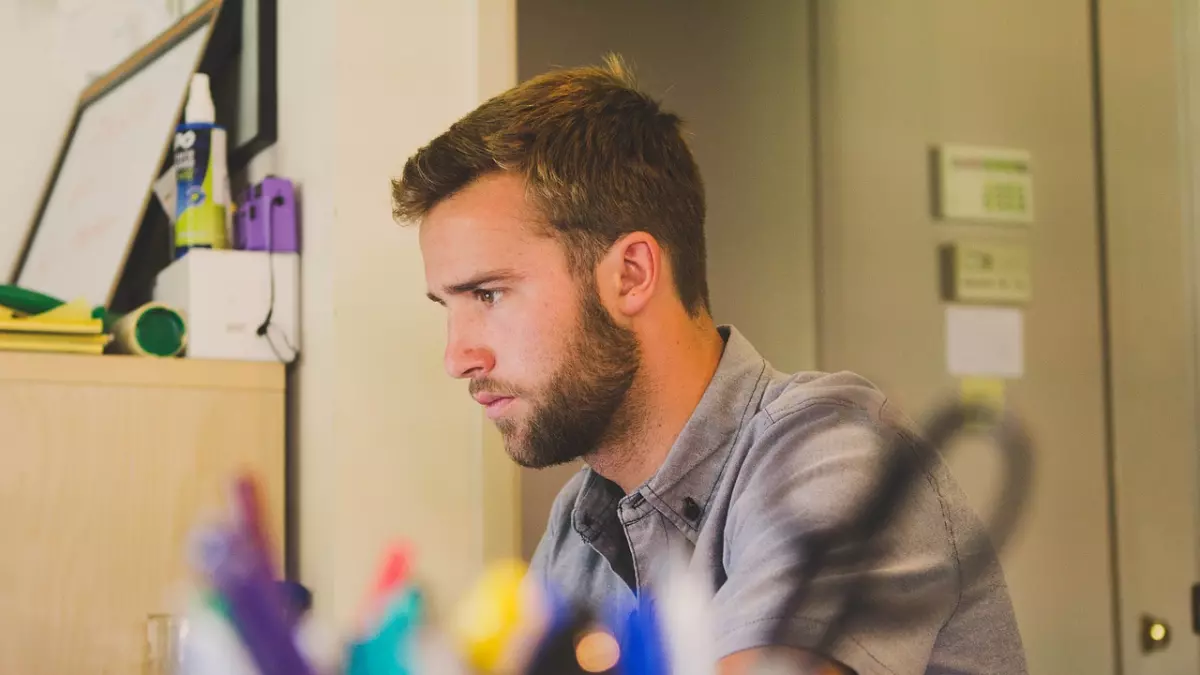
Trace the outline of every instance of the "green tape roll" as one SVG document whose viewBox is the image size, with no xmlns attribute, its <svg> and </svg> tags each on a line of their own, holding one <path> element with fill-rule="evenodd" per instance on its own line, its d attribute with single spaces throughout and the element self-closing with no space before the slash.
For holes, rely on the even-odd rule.
<svg viewBox="0 0 1200 675">
<path fill-rule="evenodd" d="M 114 338 L 113 343 L 114 350 L 123 353 L 154 357 L 172 357 L 182 353 L 186 345 L 187 335 L 186 323 L 180 313 L 160 303 L 152 302 L 141 306 L 117 320 L 113 327 Z"/>
</svg>

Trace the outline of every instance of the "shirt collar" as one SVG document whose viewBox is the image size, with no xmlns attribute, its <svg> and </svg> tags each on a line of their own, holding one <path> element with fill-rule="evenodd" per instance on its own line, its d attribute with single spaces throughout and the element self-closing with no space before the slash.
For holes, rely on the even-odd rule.
<svg viewBox="0 0 1200 675">
<path fill-rule="evenodd" d="M 616 504 L 623 499 L 645 500 L 672 522 L 694 543 L 730 453 L 746 421 L 752 417 L 763 394 L 767 364 L 751 343 L 732 326 L 722 325 L 717 328 L 726 344 L 717 368 L 696 408 L 673 444 L 664 463 L 654 475 L 636 491 L 625 497 L 619 487 L 588 468 L 572 514 L 572 521 L 576 530 L 585 541 L 595 540 L 607 526 L 619 521 L 615 515 Z"/>
</svg>

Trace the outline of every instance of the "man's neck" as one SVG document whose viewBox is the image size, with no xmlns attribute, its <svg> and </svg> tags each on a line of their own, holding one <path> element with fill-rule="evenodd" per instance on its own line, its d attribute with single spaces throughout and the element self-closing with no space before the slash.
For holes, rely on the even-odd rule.
<svg viewBox="0 0 1200 675">
<path fill-rule="evenodd" d="M 627 432 L 585 459 L 592 469 L 619 486 L 628 494 L 646 482 L 664 463 L 675 441 L 697 407 L 718 367 L 724 347 L 724 341 L 710 317 L 673 326 L 659 326 L 642 336 L 642 363 L 631 395 L 637 400 L 636 424 Z"/>
</svg>

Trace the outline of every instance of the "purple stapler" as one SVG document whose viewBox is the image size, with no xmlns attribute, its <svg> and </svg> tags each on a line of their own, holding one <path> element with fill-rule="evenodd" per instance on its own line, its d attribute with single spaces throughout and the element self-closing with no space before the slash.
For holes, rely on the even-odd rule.
<svg viewBox="0 0 1200 675">
<path fill-rule="evenodd" d="M 235 216 L 235 248 L 243 250 L 285 252 L 299 252 L 298 228 L 294 186 L 290 180 L 269 175 L 261 182 L 246 190 Z"/>
</svg>

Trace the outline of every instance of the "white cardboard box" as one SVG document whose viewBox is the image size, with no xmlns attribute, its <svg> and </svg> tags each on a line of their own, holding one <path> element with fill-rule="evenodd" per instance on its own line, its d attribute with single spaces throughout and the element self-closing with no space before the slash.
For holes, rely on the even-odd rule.
<svg viewBox="0 0 1200 675">
<path fill-rule="evenodd" d="M 299 315 L 299 254 L 259 251 L 192 249 L 158 274 L 153 299 L 181 312 L 187 322 L 188 335 L 186 356 L 192 358 L 291 362 L 300 350 Z"/>
</svg>

